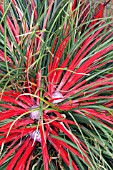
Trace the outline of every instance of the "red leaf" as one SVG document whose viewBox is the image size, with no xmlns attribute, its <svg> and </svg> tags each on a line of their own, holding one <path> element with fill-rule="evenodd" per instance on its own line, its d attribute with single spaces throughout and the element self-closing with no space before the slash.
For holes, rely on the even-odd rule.
<svg viewBox="0 0 113 170">
<path fill-rule="evenodd" d="M 12 153 L 16 152 L 15 151 L 19 146 L 20 145 L 16 145 L 16 146 L 12 148 L 6 153 L 4 157 L 0 159 L 0 167 L 5 161 L 5 160 L 9 158 L 12 154 Z"/>
<path fill-rule="evenodd" d="M 26 170 L 29 170 L 30 168 L 30 164 L 32 160 L 33 156 L 34 155 L 30 155 L 30 158 L 29 156 L 28 161 L 26 166 Z"/>
<path fill-rule="evenodd" d="M 36 21 L 38 18 L 38 16 L 35 3 L 34 4 L 34 0 L 31 0 L 32 9 L 34 9 L 34 17 Z"/>
<path fill-rule="evenodd" d="M 40 129 L 41 139 L 42 151 L 44 166 L 44 170 L 49 170 L 48 165 L 49 161 L 49 157 L 47 149 L 46 138 L 46 134 L 44 130 L 43 123 L 41 123 Z"/>
<path fill-rule="evenodd" d="M 72 11 L 75 10 L 75 9 L 77 5 L 77 0 L 73 0 L 72 9 Z"/>
<path fill-rule="evenodd" d="M 57 89 L 57 91 L 61 90 L 61 89 L 68 79 L 69 77 L 72 73 L 71 71 L 74 71 L 75 69 L 75 68 L 82 59 L 91 49 L 95 44 L 96 43 L 100 40 L 99 38 L 90 45 L 90 44 L 103 29 L 104 28 L 100 28 L 99 30 L 94 33 L 94 34 L 87 38 L 87 42 L 86 39 L 82 47 L 74 57 L 67 70 L 60 83 Z M 77 74 L 75 73 L 73 73 L 73 74 Z"/>
<path fill-rule="evenodd" d="M 32 139 L 31 142 L 30 140 L 26 149 L 19 160 L 18 161 L 15 167 L 15 169 L 20 170 L 18 169 L 24 170 L 25 169 L 25 165 L 29 156 L 31 155 L 34 148 L 36 144 L 36 142 L 32 147 L 33 141 Z"/>
<path fill-rule="evenodd" d="M 12 128 L 15 129 L 13 128 L 18 128 L 22 126 L 27 126 L 25 125 L 30 124 L 34 122 L 32 119 L 28 118 L 27 119 L 25 118 L 21 119 L 20 119 L 16 121 Z M 13 122 L 9 122 L 11 123 L 8 123 L 0 127 L 0 131 L 2 132 L 2 130 L 7 130 L 7 132 Z"/>
<path fill-rule="evenodd" d="M 95 25 L 99 20 L 96 19 L 101 19 L 103 16 L 105 6 L 101 3 L 100 3 L 95 10 L 95 11 L 99 11 L 95 14 L 94 13 L 93 20 L 92 22 L 91 20 L 91 24 L 90 22 L 89 27 L 92 27 L 94 25 L 95 27 Z M 97 25 L 96 24 L 96 26 L 97 26 Z"/>
<path fill-rule="evenodd" d="M 27 128 L 23 127 L 18 129 L 14 129 L 12 128 L 9 132 L 9 134 L 7 138 L 6 137 L 2 138 L 1 142 L 0 140 L 1 143 L 4 142 L 6 143 L 8 139 L 9 142 L 9 140 L 13 140 L 13 137 L 17 135 L 21 137 L 19 138 L 25 137 L 23 136 L 27 135 L 37 129 L 32 127 L 31 128 Z M 0 136 L 3 136 L 1 137 L 6 136 L 7 136 L 8 132 L 7 128 L 6 130 L 2 131 L 4 132 L 0 134 Z"/>
<path fill-rule="evenodd" d="M 0 59 L 3 61 L 5 61 L 4 52 L 0 50 Z M 7 55 L 6 57 L 6 61 L 10 63 L 12 63 L 12 61 Z"/>
<path fill-rule="evenodd" d="M 64 68 L 65 68 L 69 60 L 69 55 L 68 55 L 61 65 L 61 66 L 58 67 L 62 70 L 60 70 L 56 71 L 56 75 L 54 79 L 55 81 L 56 86 L 59 82 L 61 78 L 62 73 L 64 72 Z"/>
<path fill-rule="evenodd" d="M 41 84 L 41 71 L 40 69 L 36 75 L 36 82 L 37 88 L 40 88 Z M 38 90 L 36 94 L 38 96 L 36 100 L 37 105 L 39 106 L 40 104 L 40 99 L 38 98 L 40 95 L 40 90 Z"/>
<path fill-rule="evenodd" d="M 11 118 L 11 117 L 20 115 L 26 112 L 28 112 L 28 110 L 22 109 L 18 109 L 16 110 L 12 110 L 4 111 L 0 112 L 0 121 L 6 119 Z"/>
<path fill-rule="evenodd" d="M 77 82 L 81 77 L 85 76 L 81 73 L 88 73 L 91 71 L 89 70 L 88 69 L 91 64 L 93 64 L 94 61 L 102 56 L 108 52 L 112 50 L 113 50 L 113 45 L 110 45 L 106 47 L 95 54 L 86 61 L 77 69 L 75 74 L 71 76 L 72 77 L 68 79 L 68 83 L 66 83 L 66 85 L 61 89 L 64 91 L 66 91 L 74 85 L 76 81 Z"/>
<path fill-rule="evenodd" d="M 61 43 L 58 48 L 54 57 L 52 70 L 53 70 L 58 67 L 59 62 L 65 49 L 68 42 L 70 38 L 69 36 L 65 38 Z"/>
<path fill-rule="evenodd" d="M 82 146 L 83 145 L 84 147 L 84 144 L 74 135 L 65 127 L 61 124 L 57 122 L 51 122 L 52 126 L 53 124 L 55 128 L 56 127 L 59 129 L 73 141 L 79 148 L 84 154 L 85 155 L 87 155 L 85 151 Z M 86 147 L 85 148 L 86 150 Z"/>
<path fill-rule="evenodd" d="M 62 158 L 67 165 L 69 166 L 70 164 L 68 157 L 68 155 L 66 151 L 67 150 L 63 150 L 65 149 L 60 145 L 58 141 L 56 143 L 56 139 L 50 138 L 49 136 L 49 139 L 50 143 L 51 143 L 58 153 Z M 74 168 L 74 170 L 78 170 L 78 169 L 74 161 L 72 161 L 72 164 Z"/>
<path fill-rule="evenodd" d="M 111 114 L 109 117 L 109 113 L 105 112 L 106 113 L 102 113 L 102 111 L 100 112 L 94 111 L 96 110 L 84 108 L 83 111 L 86 111 L 84 112 L 88 114 L 85 116 L 90 115 L 105 121 L 106 122 L 111 123 L 109 124 L 113 124 L 113 117 Z"/>
<path fill-rule="evenodd" d="M 63 40 L 59 46 L 54 57 L 52 65 L 53 66 L 49 66 L 49 76 L 48 74 L 49 87 L 47 87 L 51 90 L 50 93 L 51 95 L 54 91 L 54 85 L 56 73 L 56 69 L 58 68 L 59 62 L 65 49 L 68 42 L 70 38 L 69 36 Z M 51 65 L 51 63 L 49 64 Z"/>
<path fill-rule="evenodd" d="M 2 143 L 6 143 L 12 141 L 14 138 L 15 140 L 15 134 L 14 134 L 12 135 L 11 135 L 6 138 L 4 138 L 0 139 L 0 145 L 1 147 Z M 2 135 L 1 133 L 0 135 Z M 7 132 L 6 133 L 7 135 Z"/>
<path fill-rule="evenodd" d="M 25 104 L 11 97 L 7 96 L 5 96 L 1 94 L 2 96 L 1 97 L 1 101 L 10 102 L 10 103 L 18 105 L 26 109 L 29 107 Z M 12 95 L 12 94 L 11 93 L 11 95 Z"/>
<path fill-rule="evenodd" d="M 12 170 L 17 162 L 19 158 L 19 156 L 20 158 L 23 152 L 24 150 L 25 152 L 25 148 L 26 150 L 29 143 L 29 139 L 27 138 L 24 142 L 19 149 L 14 155 L 12 159 L 8 165 L 7 164 L 6 170 L 10 170 L 8 169 Z"/>
<path fill-rule="evenodd" d="M 51 49 L 52 54 L 54 54 L 54 50 L 56 46 L 56 44 L 58 40 L 58 36 L 57 35 L 53 43 L 52 50 Z M 50 63 L 51 63 L 51 62 L 50 61 Z"/>
</svg>

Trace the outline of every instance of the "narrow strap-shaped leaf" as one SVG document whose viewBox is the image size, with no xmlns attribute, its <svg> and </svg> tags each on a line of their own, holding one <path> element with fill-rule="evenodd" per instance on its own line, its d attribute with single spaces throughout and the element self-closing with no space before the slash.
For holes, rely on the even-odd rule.
<svg viewBox="0 0 113 170">
<path fill-rule="evenodd" d="M 70 38 L 69 36 L 67 37 L 62 41 L 57 50 L 53 60 L 53 67 L 52 68 L 53 70 L 58 67 L 59 62 L 65 49 L 68 42 Z"/>
<path fill-rule="evenodd" d="M 71 71 L 75 71 L 74 70 L 78 63 L 90 50 L 95 44 L 95 42 L 93 42 L 88 48 L 88 46 L 94 39 L 103 29 L 104 28 L 101 28 L 97 31 L 87 39 L 87 42 L 86 40 L 82 47 L 74 57 L 67 70 L 67 71 L 63 77 L 57 89 L 59 91 L 63 86 L 65 84 L 69 77 L 72 73 Z M 96 43 L 100 40 L 99 37 L 96 41 Z"/>
<path fill-rule="evenodd" d="M 61 76 L 63 72 L 64 71 L 67 64 L 68 64 L 69 60 L 70 56 L 69 58 L 70 55 L 68 55 L 61 65 L 60 67 L 59 65 L 59 69 L 56 73 L 54 84 L 58 84 L 61 78 Z"/>
<path fill-rule="evenodd" d="M 28 112 L 28 110 L 20 109 L 16 110 L 9 110 L 5 112 L 0 112 L 0 121 L 3 120 L 10 118 L 14 116 L 22 115 L 23 113 Z"/>
<path fill-rule="evenodd" d="M 102 120 L 103 120 L 108 123 L 113 124 L 113 116 L 108 114 L 107 112 L 103 113 L 102 114 L 102 110 L 101 112 L 94 111 L 96 110 L 84 108 L 83 110 L 87 113 L 89 113 L 87 114 L 98 118 Z M 86 116 L 87 116 L 87 115 L 86 114 Z"/>
<path fill-rule="evenodd" d="M 11 97 L 2 95 L 1 100 L 2 101 L 8 102 L 14 104 L 15 104 L 24 108 L 27 109 L 29 107 L 27 105 Z"/>
<path fill-rule="evenodd" d="M 37 88 L 40 88 L 41 84 L 41 71 L 40 69 L 36 75 L 36 82 Z M 38 107 L 40 104 L 40 99 L 38 97 L 36 100 Z M 36 95 L 39 96 L 40 96 L 40 90 L 37 90 L 37 91 Z"/>
<path fill-rule="evenodd" d="M 31 0 L 31 4 L 32 8 L 34 11 L 34 19 L 37 20 L 38 18 L 38 16 L 35 3 L 34 4 L 34 0 Z"/>
<path fill-rule="evenodd" d="M 17 97 L 19 101 L 20 100 L 24 103 L 28 104 L 29 106 L 33 106 L 34 105 L 33 101 L 29 98 L 29 95 L 28 97 L 20 94 L 19 92 L 14 92 L 16 91 L 8 90 L 10 91 L 6 91 L 2 94 L 1 95 L 9 96 L 9 97 L 17 99 Z M 11 97 L 10 95 L 11 93 Z"/>
<path fill-rule="evenodd" d="M 67 129 L 65 128 L 67 127 L 65 127 L 59 123 L 55 122 L 50 123 L 52 124 L 62 131 L 64 133 L 77 145 L 81 151 L 82 153 L 83 151 L 84 155 L 87 155 L 81 144 L 83 143 L 74 135 Z"/>
<path fill-rule="evenodd" d="M 26 148 L 29 143 L 29 140 L 28 137 L 20 147 L 19 149 L 15 154 L 10 162 L 6 168 L 6 170 L 13 169 L 19 158 L 19 156 L 20 158 L 22 154 L 24 150 L 25 151 Z"/>
<path fill-rule="evenodd" d="M 94 24 L 94 27 L 97 21 L 98 23 L 98 19 L 102 19 L 104 12 L 104 8 L 105 8 L 104 4 L 100 3 L 100 5 L 99 3 L 95 11 L 99 11 L 95 14 L 94 13 L 93 20 L 92 22 L 91 20 L 91 24 L 90 22 L 89 27 L 92 27 Z"/>
<path fill-rule="evenodd" d="M 4 60 L 5 62 L 4 53 L 1 49 L 0 52 L 0 58 L 3 62 Z M 12 63 L 12 60 L 7 56 L 6 55 L 7 62 Z"/>
<path fill-rule="evenodd" d="M 73 0 L 72 9 L 72 11 L 75 10 L 75 9 L 77 5 L 77 0 Z"/>
<path fill-rule="evenodd" d="M 57 140 L 49 137 L 49 140 L 53 146 L 59 154 L 66 164 L 69 166 L 70 164 L 68 157 L 68 155 L 66 151 L 67 150 L 63 150 L 65 149 L 59 144 L 60 143 L 55 141 Z M 78 169 L 74 161 L 72 161 L 72 164 L 74 168 L 74 170 L 78 170 Z"/>
<path fill-rule="evenodd" d="M 18 150 L 19 145 L 17 144 L 16 146 L 12 148 L 6 153 L 4 157 L 0 159 L 0 166 L 4 163 L 6 159 L 7 159 L 14 153 L 17 148 Z"/>
<path fill-rule="evenodd" d="M 49 157 L 47 149 L 46 138 L 46 134 L 44 130 L 43 123 L 41 123 L 40 130 L 41 138 L 42 152 L 43 160 L 44 166 L 44 170 L 49 170 L 48 164 L 49 162 Z"/>
<path fill-rule="evenodd" d="M 113 45 L 110 45 L 106 47 L 95 54 L 86 61 L 77 69 L 75 74 L 71 76 L 72 77 L 68 80 L 68 84 L 65 85 L 62 89 L 63 91 L 67 91 L 70 87 L 71 89 L 71 87 L 74 83 L 78 81 L 78 79 L 79 79 L 85 75 L 79 73 L 86 73 L 86 72 L 86 71 L 91 64 L 97 59 L 101 56 L 102 56 L 108 52 L 112 50 L 113 50 Z M 91 71 L 89 70 L 88 69 L 87 73 L 89 73 Z"/>
<path fill-rule="evenodd" d="M 68 42 L 70 38 L 69 36 L 67 37 L 62 41 L 57 50 L 55 55 L 54 56 L 53 63 L 52 61 L 52 66 L 49 66 L 50 67 L 49 72 L 48 78 L 49 82 L 49 87 L 47 88 L 51 89 L 51 93 L 55 92 L 54 91 L 54 85 L 56 73 L 57 72 L 56 69 L 57 69 L 61 58 L 65 49 Z M 51 65 L 51 63 L 49 64 Z"/>
<path fill-rule="evenodd" d="M 14 130 L 15 129 L 22 126 L 27 126 L 25 125 L 30 124 L 34 122 L 31 118 L 27 118 L 27 119 L 24 118 L 22 119 L 17 120 L 13 126 Z M 9 122 L 11 123 L 8 123 L 0 127 L 1 133 L 2 131 L 3 130 L 7 130 L 7 132 L 13 122 Z"/>
<path fill-rule="evenodd" d="M 18 161 L 15 167 L 15 170 L 19 169 L 23 170 L 22 169 L 24 170 L 25 166 L 27 162 L 28 157 L 31 155 L 34 148 L 36 144 L 36 142 L 32 147 L 33 141 L 32 139 L 31 141 L 29 141 L 28 145 L 25 151 L 22 155 L 20 159 Z"/>
</svg>

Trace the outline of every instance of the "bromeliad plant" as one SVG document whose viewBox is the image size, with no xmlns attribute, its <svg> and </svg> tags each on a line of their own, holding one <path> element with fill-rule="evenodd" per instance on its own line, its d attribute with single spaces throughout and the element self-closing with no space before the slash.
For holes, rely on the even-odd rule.
<svg viewBox="0 0 113 170">
<path fill-rule="evenodd" d="M 51 169 L 72 169 L 77 170 L 94 169 L 112 169 L 113 149 L 113 139 L 112 135 L 113 125 L 113 60 L 113 42 L 111 26 L 111 19 L 102 19 L 103 15 L 103 10 L 106 4 L 99 4 L 96 8 L 92 15 L 93 4 L 88 1 L 64 1 L 33 1 L 29 2 L 25 0 L 21 1 L 12 0 L 7 7 L 5 0 L 4 4 L 5 12 L 0 5 L 1 16 L 0 35 L 0 57 L 1 61 L 0 66 L 0 90 L 0 106 L 1 110 L 0 115 L 0 137 L 1 155 L 0 166 L 4 169 L 8 170 L 17 169 L 25 170 L 30 169 L 42 169 L 46 170 Z M 6 13 L 10 11 L 10 18 Z"/>
</svg>

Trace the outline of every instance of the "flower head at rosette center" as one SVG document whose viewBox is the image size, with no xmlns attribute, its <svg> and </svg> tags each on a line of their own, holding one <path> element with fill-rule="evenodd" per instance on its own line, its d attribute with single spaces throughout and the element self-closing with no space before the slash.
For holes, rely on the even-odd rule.
<svg viewBox="0 0 113 170">
<path fill-rule="evenodd" d="M 36 130 L 31 133 L 30 134 L 30 138 L 33 139 L 33 140 L 41 143 L 41 135 L 39 130 Z"/>
<path fill-rule="evenodd" d="M 38 107 L 38 105 L 35 105 L 31 107 L 31 109 L 35 109 L 35 110 L 30 112 L 30 118 L 34 120 L 39 120 L 40 114 L 40 110 L 38 110 L 39 105 Z M 37 108 L 37 109 L 36 110 L 36 108 Z"/>
<path fill-rule="evenodd" d="M 52 95 L 52 99 L 54 99 L 53 102 L 55 104 L 62 102 L 64 100 L 64 96 L 62 95 L 63 94 L 58 91 L 55 91 Z"/>
</svg>

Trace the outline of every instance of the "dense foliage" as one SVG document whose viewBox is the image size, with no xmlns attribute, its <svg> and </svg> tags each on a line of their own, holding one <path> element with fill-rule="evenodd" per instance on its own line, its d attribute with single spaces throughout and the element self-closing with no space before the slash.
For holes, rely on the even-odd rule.
<svg viewBox="0 0 113 170">
<path fill-rule="evenodd" d="M 111 17 L 103 18 L 104 9 L 108 2 L 105 4 L 100 3 L 96 5 L 91 1 L 73 0 L 37 0 L 17 0 L 8 1 L 4 0 L 4 5 L 0 4 L 0 139 L 1 153 L 0 166 L 2 170 L 11 170 L 15 169 L 26 170 L 35 169 L 54 170 L 67 169 L 74 170 L 94 170 L 99 169 L 108 170 L 112 170 L 113 166 L 113 101 L 113 33 Z"/>
</svg>

